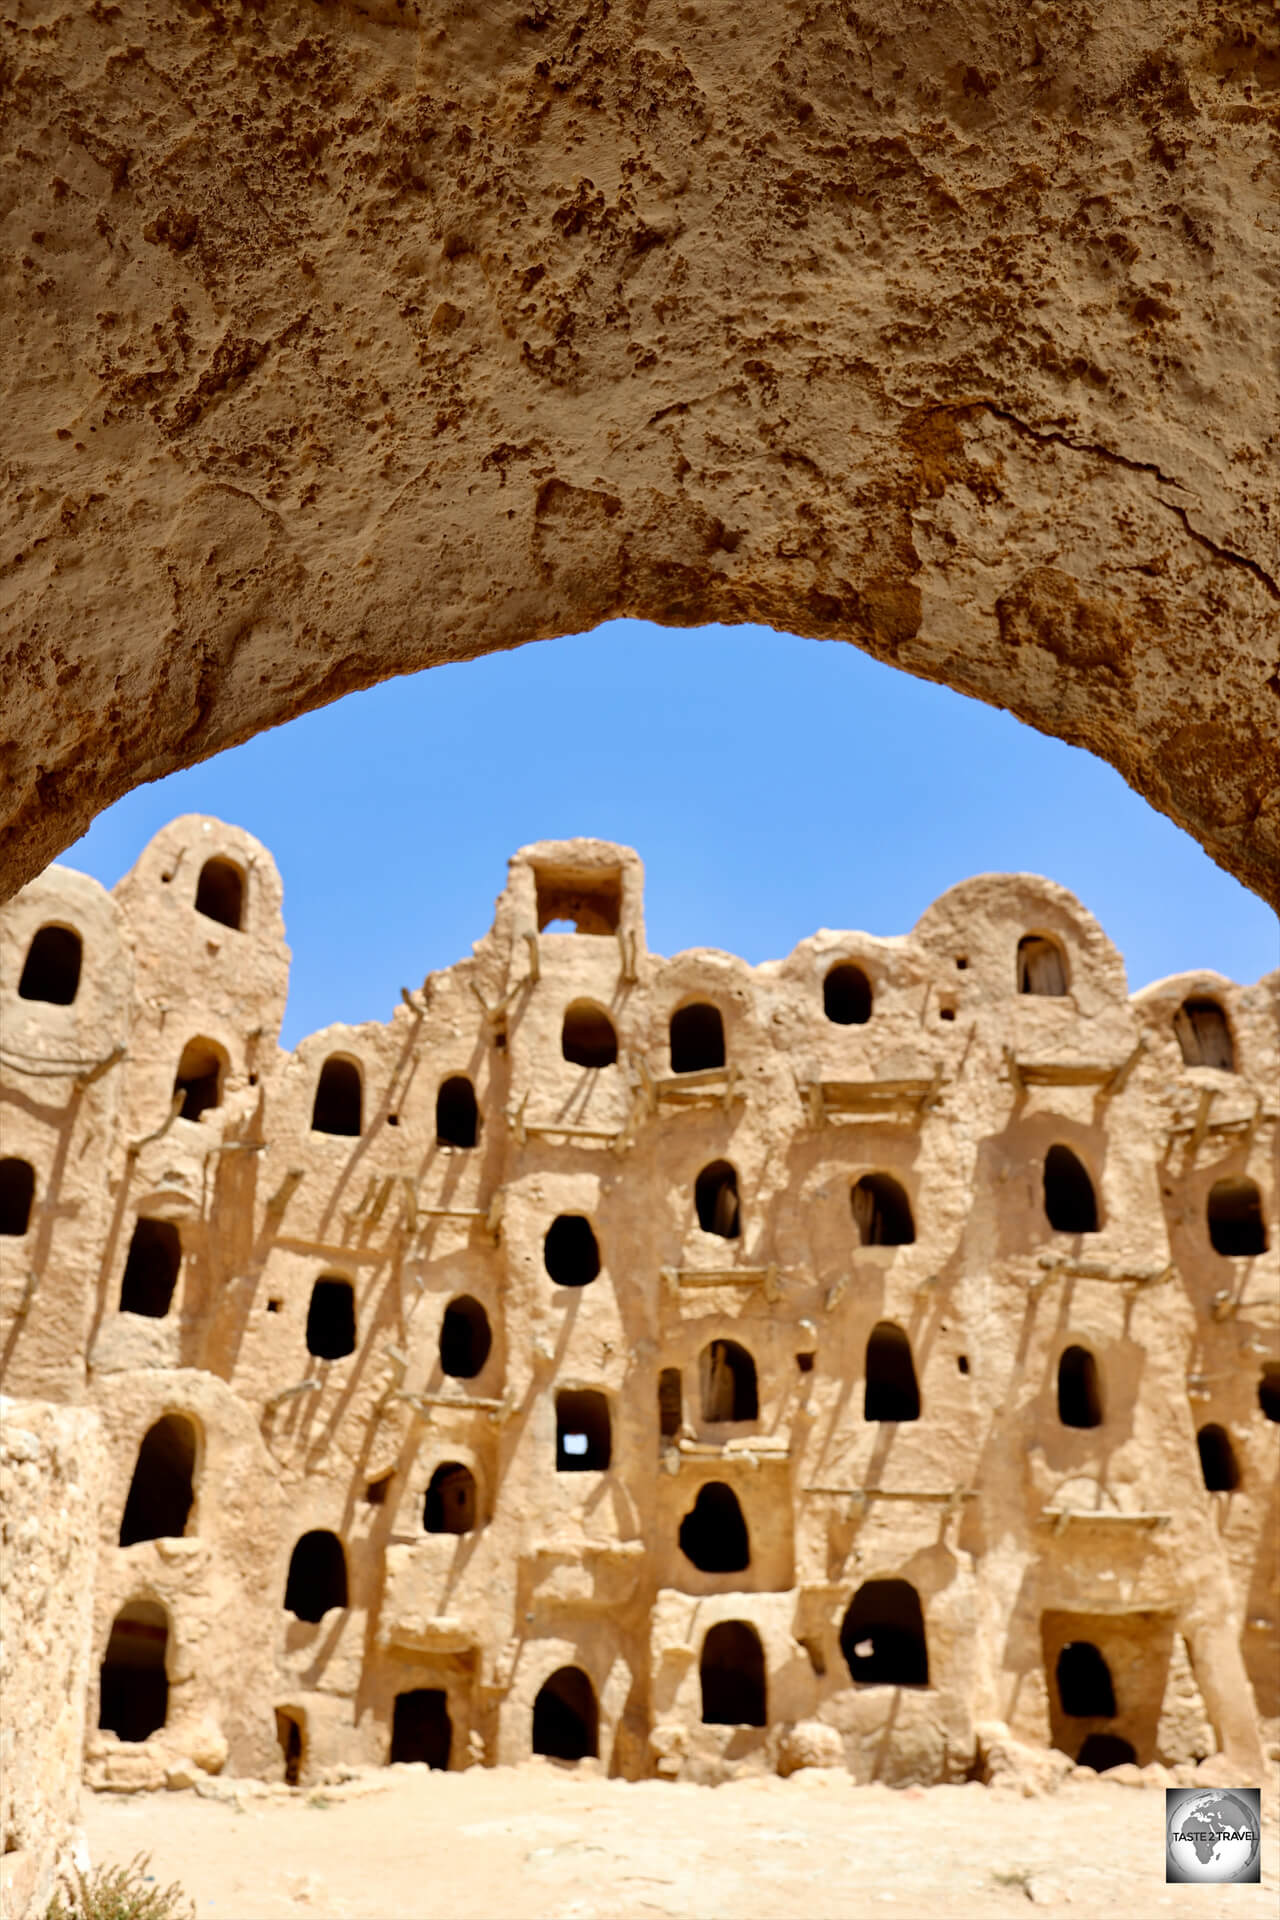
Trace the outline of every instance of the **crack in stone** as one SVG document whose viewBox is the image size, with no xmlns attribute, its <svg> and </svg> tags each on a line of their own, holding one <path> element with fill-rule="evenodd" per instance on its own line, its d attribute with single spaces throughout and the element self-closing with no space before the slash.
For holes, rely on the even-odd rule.
<svg viewBox="0 0 1280 1920">
<path fill-rule="evenodd" d="M 1099 443 L 1077 441 L 1058 431 L 1039 431 L 1008 410 L 989 400 L 976 399 L 952 404 L 947 410 L 958 412 L 978 408 L 1011 426 L 1015 431 L 1039 444 L 1053 444 L 1084 454 L 1092 455 L 1130 471 L 1153 474 L 1160 483 L 1190 494 L 1194 490 L 1165 473 L 1155 462 L 1135 460 Z M 1186 533 L 1193 541 L 1225 562 L 1243 568 L 1258 580 L 1273 599 L 1280 601 L 1280 584 L 1255 560 L 1215 541 L 1192 524 L 1187 509 L 1180 504 L 1168 501 L 1157 495 L 1157 502 L 1179 519 Z"/>
</svg>

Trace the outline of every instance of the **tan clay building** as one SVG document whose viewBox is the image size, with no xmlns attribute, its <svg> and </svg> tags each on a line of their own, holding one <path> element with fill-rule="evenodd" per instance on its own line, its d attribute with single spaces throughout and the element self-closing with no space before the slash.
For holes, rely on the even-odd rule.
<svg viewBox="0 0 1280 1920">
<path fill-rule="evenodd" d="M 843 1764 L 859 1779 L 945 1781 L 979 1771 L 986 1724 L 1099 1765 L 1252 1753 L 1277 1730 L 1277 1110 L 1280 974 L 1249 987 L 1194 973 L 1128 995 L 1121 957 L 1072 895 L 1032 876 L 985 876 L 955 886 L 901 939 L 821 930 L 785 959 L 754 968 L 722 951 L 648 952 L 637 855 L 591 839 L 524 848 L 473 955 L 407 993 L 388 1022 L 325 1029 L 286 1054 L 276 1043 L 289 981 L 279 878 L 269 854 L 244 831 L 192 816 L 167 826 L 115 889 L 52 867 L 0 915 L 0 1347 L 5 1395 L 75 1409 L 64 1476 L 97 1515 L 96 1566 L 84 1559 L 89 1780 L 106 1785 L 180 1783 L 205 1768 L 306 1782 L 341 1764 L 415 1758 L 450 1767 L 593 1755 L 612 1773 L 712 1779 L 744 1767 Z M 41 1554 L 75 1552 L 31 1523 L 23 1617 L 40 1618 Z"/>
</svg>

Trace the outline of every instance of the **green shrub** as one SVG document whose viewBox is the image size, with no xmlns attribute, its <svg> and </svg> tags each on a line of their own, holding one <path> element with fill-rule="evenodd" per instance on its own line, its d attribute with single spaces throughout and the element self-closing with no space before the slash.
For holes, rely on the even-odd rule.
<svg viewBox="0 0 1280 1920">
<path fill-rule="evenodd" d="M 176 1883 L 162 1890 L 147 1875 L 151 1856 L 139 1853 L 127 1866 L 101 1866 L 86 1874 L 74 1869 L 74 1889 L 69 1903 L 61 1890 L 47 1909 L 46 1920 L 196 1920 L 195 1908 Z"/>
</svg>

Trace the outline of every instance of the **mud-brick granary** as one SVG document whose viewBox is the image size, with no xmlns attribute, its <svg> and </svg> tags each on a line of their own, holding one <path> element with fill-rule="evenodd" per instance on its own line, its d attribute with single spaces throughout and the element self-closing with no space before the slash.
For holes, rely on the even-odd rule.
<svg viewBox="0 0 1280 1920">
<path fill-rule="evenodd" d="M 241 830 L 189 816 L 161 831 L 115 890 L 53 867 L 4 909 L 0 1219 L 4 1393 L 77 1409 L 100 1432 L 85 1764 L 91 1782 L 148 1785 L 208 1768 L 307 1782 L 339 1764 L 415 1759 L 450 1767 L 593 1755 L 620 1775 L 701 1778 L 816 1759 L 888 1781 L 957 1779 L 978 1767 L 985 1723 L 1100 1766 L 1253 1751 L 1277 1732 L 1277 1197 L 1278 975 L 1247 988 L 1201 972 L 1128 994 L 1121 956 L 1064 889 L 1032 876 L 985 876 L 956 885 L 899 939 L 824 930 L 762 967 L 709 948 L 663 959 L 646 948 L 640 860 L 629 849 L 585 839 L 522 849 L 473 956 L 411 988 L 386 1022 L 326 1028 L 285 1053 L 277 1043 L 288 978 L 280 880 L 267 850 Z"/>
</svg>

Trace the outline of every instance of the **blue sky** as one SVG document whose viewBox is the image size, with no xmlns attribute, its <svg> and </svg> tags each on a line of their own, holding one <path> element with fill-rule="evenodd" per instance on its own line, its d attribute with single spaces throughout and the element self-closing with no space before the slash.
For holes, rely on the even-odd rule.
<svg viewBox="0 0 1280 1920">
<path fill-rule="evenodd" d="M 489 925 L 511 852 L 534 839 L 589 834 L 635 846 L 645 861 L 648 944 L 662 954 L 706 944 L 758 961 L 783 955 L 820 925 L 901 934 L 949 884 L 982 870 L 1040 871 L 1074 890 L 1124 952 L 1131 986 L 1199 965 L 1248 981 L 1280 963 L 1276 918 L 1101 762 L 962 696 L 886 668 L 846 644 L 811 642 L 753 627 L 679 631 L 623 620 L 582 635 L 388 682 L 124 797 L 61 857 L 112 886 L 159 827 L 180 812 L 205 812 L 246 827 L 270 848 L 282 872 L 293 965 L 284 1044 L 333 1021 L 387 1017 L 404 986 L 461 957 Z"/>
</svg>

